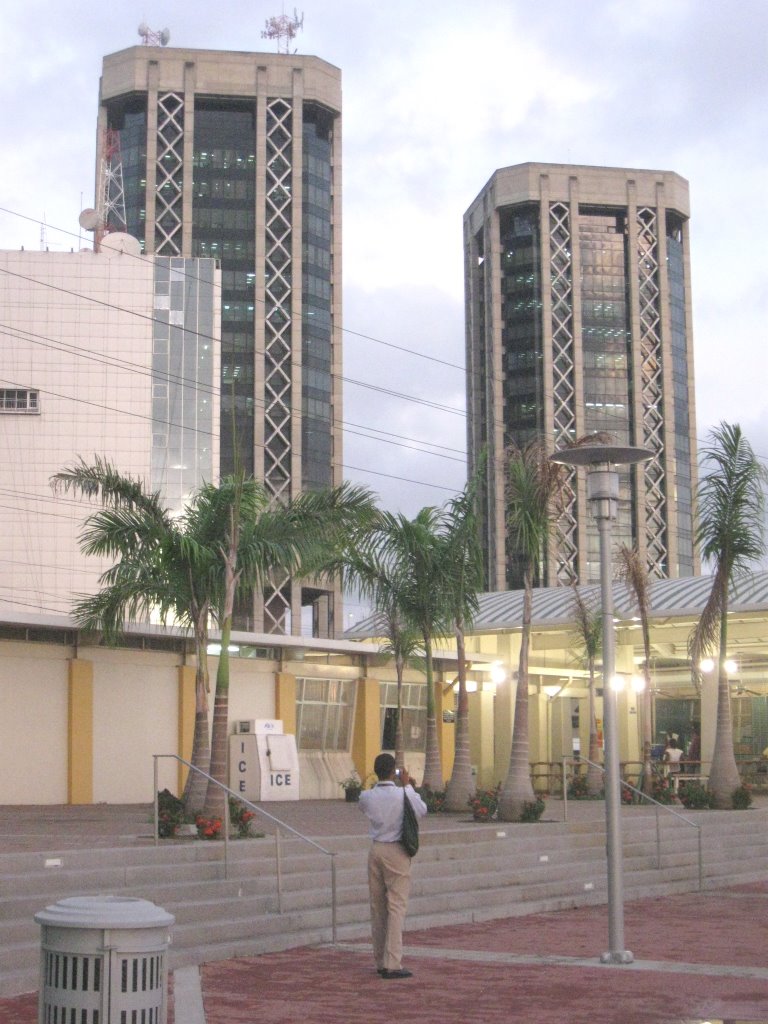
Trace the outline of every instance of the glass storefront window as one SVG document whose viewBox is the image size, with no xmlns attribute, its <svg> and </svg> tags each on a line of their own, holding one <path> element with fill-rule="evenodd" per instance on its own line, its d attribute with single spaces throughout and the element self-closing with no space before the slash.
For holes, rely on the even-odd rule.
<svg viewBox="0 0 768 1024">
<path fill-rule="evenodd" d="M 356 689 L 353 680 L 331 679 L 318 679 L 299 677 L 297 681 L 297 745 L 299 750 L 334 751 L 348 752 L 351 748 L 352 730 Z"/>
</svg>

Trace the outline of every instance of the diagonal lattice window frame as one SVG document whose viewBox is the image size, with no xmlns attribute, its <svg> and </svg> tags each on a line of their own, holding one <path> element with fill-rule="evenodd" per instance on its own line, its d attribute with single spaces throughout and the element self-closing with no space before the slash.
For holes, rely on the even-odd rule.
<svg viewBox="0 0 768 1024">
<path fill-rule="evenodd" d="M 662 343 L 660 278 L 657 210 L 649 207 L 640 207 L 636 214 L 637 242 L 640 367 L 640 379 L 642 418 L 642 445 L 654 453 L 654 457 L 643 465 L 644 491 L 643 498 L 645 539 L 648 571 L 652 577 L 662 578 L 668 576 L 667 515 L 666 484 L 664 467 L 663 354 Z"/>
<path fill-rule="evenodd" d="M 554 202 L 549 206 L 549 244 L 552 353 L 553 432 L 555 447 L 561 447 L 576 437 L 575 348 L 573 313 L 573 263 L 570 210 L 566 203 Z M 563 509 L 555 526 L 556 550 L 555 578 L 558 584 L 568 585 L 578 580 L 578 548 L 575 470 L 567 469 Z"/>
<path fill-rule="evenodd" d="M 182 206 L 183 178 L 184 112 L 184 98 L 176 93 L 167 93 L 158 97 L 157 116 L 157 142 L 155 196 L 155 252 L 159 255 L 181 255 L 183 214 Z"/>
</svg>

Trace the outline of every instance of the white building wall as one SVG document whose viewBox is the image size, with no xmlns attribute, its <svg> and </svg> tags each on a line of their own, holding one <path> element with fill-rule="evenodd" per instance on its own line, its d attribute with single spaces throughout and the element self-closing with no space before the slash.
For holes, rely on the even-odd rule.
<svg viewBox="0 0 768 1024">
<path fill-rule="evenodd" d="M 113 803 L 150 802 L 153 798 L 153 755 L 177 751 L 178 723 L 178 657 L 170 654 L 99 649 L 87 651 L 87 658 L 94 663 L 93 704 L 94 735 L 93 744 L 93 801 Z M 159 789 L 177 790 L 178 764 L 174 758 L 159 760 Z"/>
<path fill-rule="evenodd" d="M 99 253 L 0 252 L 0 396 L 15 388 L 37 391 L 39 404 L 34 413 L 0 409 L 0 612 L 69 613 L 74 595 L 93 592 L 106 563 L 81 556 L 77 540 L 83 521 L 95 506 L 70 494 L 52 494 L 50 476 L 82 458 L 91 463 L 95 454 L 111 460 L 122 474 L 141 477 L 149 485 L 153 446 L 159 442 L 152 420 L 153 375 L 154 259 L 106 250 Z M 213 403 L 212 421 L 218 420 L 219 271 L 210 300 L 215 307 L 213 353 L 205 352 L 205 369 L 210 382 L 205 399 Z M 218 438 L 207 432 L 202 443 L 213 450 L 207 480 L 218 478 Z"/>
<path fill-rule="evenodd" d="M 0 414 L 0 446 L 6 455 L 0 462 L 0 486 L 5 499 L 0 504 L 0 608 L 20 607 L 43 612 L 69 612 L 72 594 L 95 589 L 101 563 L 97 560 L 84 561 L 76 542 L 81 523 L 92 506 L 69 495 L 53 498 L 49 477 L 82 456 L 90 461 L 95 453 L 113 459 L 123 473 L 140 474 L 147 471 L 151 437 L 151 392 L 146 375 L 136 371 L 149 365 L 151 354 L 152 264 L 126 257 L 104 257 L 88 252 L 66 254 L 2 252 L 0 256 L 0 306 L 4 322 L 14 326 L 4 335 L 0 356 L 0 389 L 15 386 L 39 390 L 39 414 Z"/>
<path fill-rule="evenodd" d="M 35 645 L 7 642 L 0 645 L 0 804 L 61 804 L 67 802 L 68 648 L 42 644 Z"/>
</svg>

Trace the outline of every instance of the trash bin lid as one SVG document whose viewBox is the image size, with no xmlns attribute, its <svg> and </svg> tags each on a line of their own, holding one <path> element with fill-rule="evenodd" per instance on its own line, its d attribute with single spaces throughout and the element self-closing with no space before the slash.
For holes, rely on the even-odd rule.
<svg viewBox="0 0 768 1024">
<path fill-rule="evenodd" d="M 38 924 L 58 927 L 116 929 L 169 927 L 176 921 L 174 916 L 151 902 L 140 898 L 110 895 L 97 895 L 65 898 L 35 914 L 34 919 Z"/>
</svg>

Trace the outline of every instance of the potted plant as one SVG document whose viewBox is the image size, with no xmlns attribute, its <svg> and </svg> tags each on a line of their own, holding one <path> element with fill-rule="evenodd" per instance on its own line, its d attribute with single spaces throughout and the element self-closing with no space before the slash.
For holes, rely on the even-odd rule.
<svg viewBox="0 0 768 1024">
<path fill-rule="evenodd" d="M 358 773 L 354 771 L 351 775 L 342 781 L 340 784 L 345 793 L 345 798 L 347 802 L 357 802 L 363 789 L 363 785 Z"/>
</svg>

